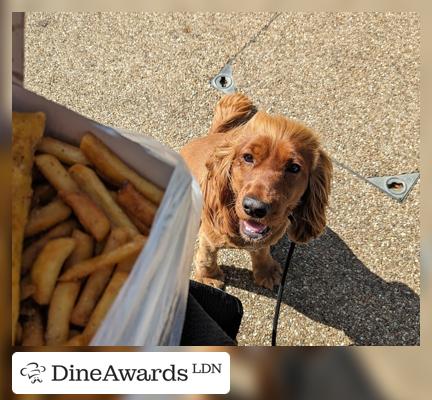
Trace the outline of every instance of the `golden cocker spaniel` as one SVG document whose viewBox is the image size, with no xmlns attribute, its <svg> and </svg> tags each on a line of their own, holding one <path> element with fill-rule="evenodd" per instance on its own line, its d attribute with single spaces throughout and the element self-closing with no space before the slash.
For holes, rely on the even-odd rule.
<svg viewBox="0 0 432 400">
<path fill-rule="evenodd" d="M 287 232 L 290 240 L 300 243 L 305 243 L 321 234 L 326 224 L 325 212 L 328 202 L 332 172 L 331 160 L 321 147 L 318 137 L 308 128 L 285 117 L 258 111 L 246 96 L 236 93 L 222 98 L 216 106 L 213 121 L 208 135 L 191 141 L 180 152 L 201 186 L 204 202 L 199 238 L 199 248 L 195 258 L 196 280 L 217 287 L 223 287 L 223 272 L 217 264 L 217 251 L 222 248 L 238 248 L 248 250 L 251 254 L 254 279 L 257 284 L 271 289 L 280 283 L 282 266 L 271 257 L 270 248 Z"/>
</svg>

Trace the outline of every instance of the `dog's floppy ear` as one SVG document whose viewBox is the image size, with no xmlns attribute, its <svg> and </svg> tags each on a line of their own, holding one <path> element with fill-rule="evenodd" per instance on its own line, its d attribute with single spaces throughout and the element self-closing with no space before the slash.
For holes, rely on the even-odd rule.
<svg viewBox="0 0 432 400">
<path fill-rule="evenodd" d="M 242 125 L 249 121 L 257 111 L 251 100 L 246 96 L 240 93 L 234 93 L 236 94 L 225 95 L 217 104 L 215 108 L 213 121 L 210 129 L 210 133 L 217 133 L 215 132 L 223 133 Z"/>
<path fill-rule="evenodd" d="M 305 243 L 317 237 L 324 231 L 326 224 L 326 210 L 330 193 L 332 170 L 332 164 L 330 158 L 323 150 L 319 150 L 318 159 L 315 168 L 311 171 L 309 179 L 309 184 L 303 196 L 301 201 L 290 217 L 291 223 L 287 231 L 289 239 L 298 243 Z"/>
<path fill-rule="evenodd" d="M 218 146 L 206 162 L 207 172 L 204 176 L 201 186 L 204 202 L 203 215 L 210 220 L 215 229 L 228 233 L 234 229 L 234 222 L 233 207 L 229 207 L 233 202 L 233 193 L 231 187 L 231 167 L 235 154 L 235 146 L 227 141 L 221 145 Z"/>
</svg>

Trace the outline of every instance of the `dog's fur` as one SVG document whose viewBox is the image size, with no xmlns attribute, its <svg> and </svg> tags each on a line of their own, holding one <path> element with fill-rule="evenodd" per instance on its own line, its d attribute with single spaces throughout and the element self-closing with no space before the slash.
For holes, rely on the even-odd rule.
<svg viewBox="0 0 432 400">
<path fill-rule="evenodd" d="M 217 104 L 212 124 L 208 135 L 190 142 L 180 151 L 192 173 L 201 185 L 204 201 L 199 239 L 199 248 L 195 258 L 197 280 L 217 287 L 223 286 L 223 274 L 217 263 L 217 251 L 222 248 L 239 248 L 248 250 L 251 254 L 254 278 L 257 284 L 271 289 L 280 282 L 281 266 L 270 256 L 270 245 L 276 244 L 286 231 L 290 239 L 298 243 L 305 243 L 321 234 L 326 224 L 325 212 L 328 202 L 332 169 L 331 161 L 322 148 L 316 135 L 307 127 L 287 118 L 257 111 L 250 100 L 242 94 L 224 96 Z M 245 196 L 256 198 L 270 206 L 270 211 L 263 219 L 251 218 L 244 211 L 242 203 Z M 250 238 L 244 228 L 250 223 L 266 226 L 269 232 L 258 238 Z M 294 162 L 301 168 L 296 174 L 288 169 Z"/>
</svg>

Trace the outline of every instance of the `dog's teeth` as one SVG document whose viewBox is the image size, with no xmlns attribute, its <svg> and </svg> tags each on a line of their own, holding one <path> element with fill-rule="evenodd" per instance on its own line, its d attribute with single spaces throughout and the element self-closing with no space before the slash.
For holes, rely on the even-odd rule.
<svg viewBox="0 0 432 400">
<path fill-rule="evenodd" d="M 264 225 L 254 221 L 244 221 L 244 225 L 245 229 L 248 233 L 256 234 L 260 234 L 264 232 L 267 228 L 268 227 Z"/>
</svg>

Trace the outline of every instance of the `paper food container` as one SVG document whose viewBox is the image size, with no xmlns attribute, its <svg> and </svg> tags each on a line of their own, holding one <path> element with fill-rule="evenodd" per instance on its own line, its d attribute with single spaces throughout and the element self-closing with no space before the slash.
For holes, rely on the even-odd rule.
<svg viewBox="0 0 432 400">
<path fill-rule="evenodd" d="M 195 241 L 199 226 L 201 207 L 201 195 L 199 187 L 179 155 L 158 142 L 143 135 L 101 125 L 21 87 L 19 79 L 22 75 L 22 57 L 14 57 L 13 110 L 23 112 L 43 111 L 46 115 L 46 135 L 77 145 L 85 132 L 90 131 L 106 144 L 116 155 L 141 175 L 165 190 L 165 194 L 157 212 L 147 243 L 138 257 L 134 267 L 90 344 L 104 346 L 134 346 L 179 345 L 184 319 L 189 283 L 189 276 Z M 22 55 L 22 36 L 18 41 L 14 40 L 13 53 Z M 14 19 L 14 24 L 20 23 L 18 19 Z M 18 58 L 21 62 L 15 63 Z"/>
</svg>

